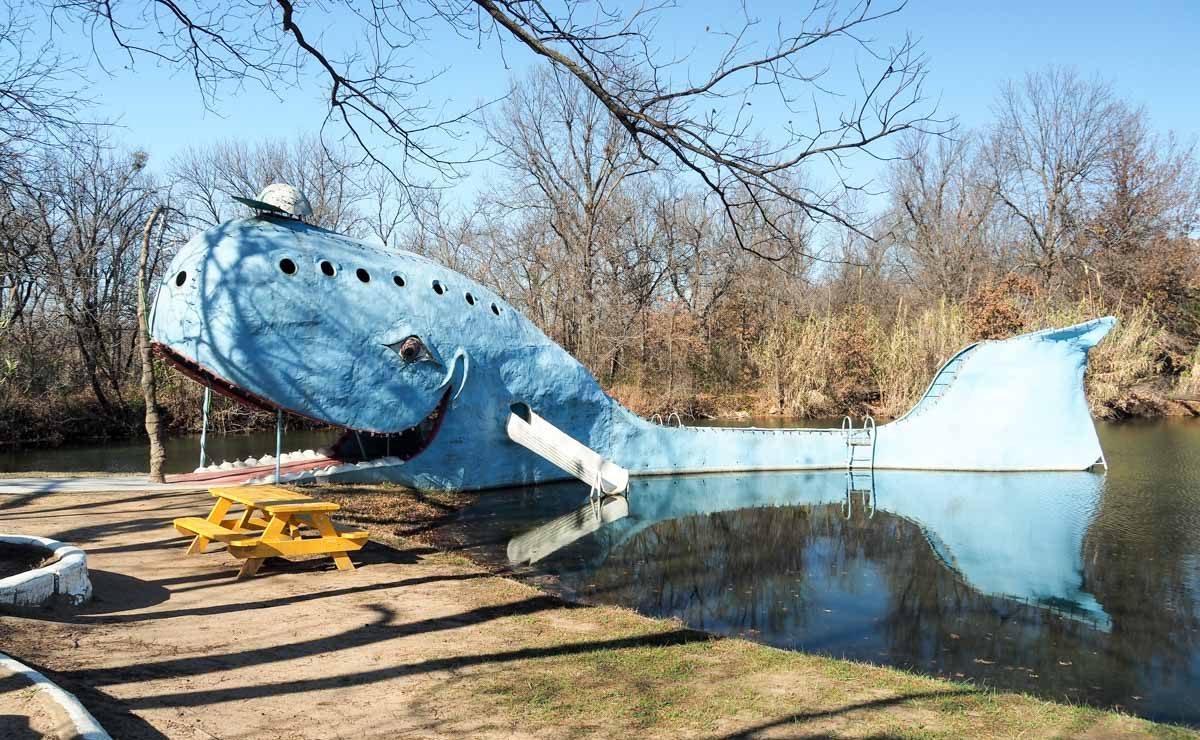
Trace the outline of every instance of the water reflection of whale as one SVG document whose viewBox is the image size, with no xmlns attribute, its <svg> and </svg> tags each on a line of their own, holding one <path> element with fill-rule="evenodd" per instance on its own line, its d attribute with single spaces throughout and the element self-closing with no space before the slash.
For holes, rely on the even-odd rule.
<svg viewBox="0 0 1200 740">
<path fill-rule="evenodd" d="M 1009 598 L 1050 608 L 1106 631 L 1112 626 L 1109 617 L 1086 587 L 1082 555 L 1082 541 L 1102 492 L 1103 476 L 1087 473 L 1015 473 L 997 474 L 888 471 L 875 473 L 873 491 L 848 491 L 846 476 L 840 473 L 780 474 L 765 473 L 641 479 L 632 486 L 628 497 L 610 497 L 567 513 L 510 540 L 508 558 L 515 563 L 535 562 L 593 533 L 600 542 L 593 565 L 600 564 L 639 533 L 663 521 L 728 511 L 766 507 L 840 505 L 846 513 L 859 506 L 868 516 L 879 510 L 916 524 L 938 558 L 973 589 L 985 595 Z"/>
</svg>

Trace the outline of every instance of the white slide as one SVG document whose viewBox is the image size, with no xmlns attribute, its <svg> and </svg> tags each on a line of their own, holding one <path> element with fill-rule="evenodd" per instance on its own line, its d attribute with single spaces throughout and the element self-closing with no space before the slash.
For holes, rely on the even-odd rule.
<svg viewBox="0 0 1200 740">
<path fill-rule="evenodd" d="M 508 436 L 514 441 L 584 482 L 603 495 L 619 494 L 627 489 L 629 474 L 627 470 L 601 457 L 598 453 L 577 441 L 526 407 L 522 405 L 522 413 L 511 412 L 506 428 Z"/>
</svg>

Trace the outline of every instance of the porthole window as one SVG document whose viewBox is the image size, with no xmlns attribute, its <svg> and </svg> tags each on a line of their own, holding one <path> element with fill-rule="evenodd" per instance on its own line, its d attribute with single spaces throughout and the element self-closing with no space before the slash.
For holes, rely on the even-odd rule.
<svg viewBox="0 0 1200 740">
<path fill-rule="evenodd" d="M 332 263 L 327 260 L 320 261 L 321 272 L 328 277 L 332 277 L 336 274 L 336 270 Z"/>
<path fill-rule="evenodd" d="M 468 305 L 475 305 L 476 301 L 473 295 L 468 291 L 465 295 L 465 299 Z"/>
<path fill-rule="evenodd" d="M 355 274 L 359 281 L 363 283 L 368 283 L 371 279 L 368 271 L 362 268 L 358 268 Z"/>
<path fill-rule="evenodd" d="M 291 259 L 285 258 L 279 262 L 279 268 L 285 275 L 293 275 L 296 271 L 296 264 Z"/>
<path fill-rule="evenodd" d="M 186 271 L 180 271 L 175 277 L 174 282 L 177 287 L 181 287 L 185 284 L 187 277 Z"/>
<path fill-rule="evenodd" d="M 403 277 L 399 275 L 394 275 L 393 280 L 394 284 L 398 287 L 405 287 L 405 281 Z"/>
<path fill-rule="evenodd" d="M 432 287 L 435 293 L 439 295 L 444 294 L 445 290 L 442 284 L 437 279 L 432 282 Z"/>
<path fill-rule="evenodd" d="M 495 315 L 499 316 L 501 312 L 498 306 L 494 303 L 492 303 L 491 306 L 491 310 Z"/>
</svg>

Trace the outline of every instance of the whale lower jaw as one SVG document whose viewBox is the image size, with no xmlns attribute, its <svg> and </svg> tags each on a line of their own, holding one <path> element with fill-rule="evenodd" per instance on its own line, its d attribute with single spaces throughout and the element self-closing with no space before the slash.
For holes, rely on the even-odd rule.
<svg viewBox="0 0 1200 740">
<path fill-rule="evenodd" d="M 320 454 L 310 457 L 304 452 L 282 454 L 279 470 L 281 482 L 322 481 L 355 472 L 402 466 L 406 461 L 398 457 L 384 457 L 356 463 L 346 461 Z M 167 483 L 196 483 L 208 486 L 251 485 L 275 483 L 275 466 L 272 460 L 265 463 L 226 462 L 201 468 L 190 473 L 167 475 Z"/>
</svg>

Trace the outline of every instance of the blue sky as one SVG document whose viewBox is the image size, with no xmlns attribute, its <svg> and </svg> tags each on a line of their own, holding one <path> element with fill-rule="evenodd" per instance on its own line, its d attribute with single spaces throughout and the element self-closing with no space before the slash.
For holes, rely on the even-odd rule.
<svg viewBox="0 0 1200 740">
<path fill-rule="evenodd" d="M 1174 131 L 1187 141 L 1200 133 L 1200 0 L 1164 0 L 1160 2 L 1034 2 L 1027 0 L 981 3 L 914 0 L 898 15 L 874 27 L 874 35 L 881 41 L 900 41 L 906 32 L 914 35 L 929 58 L 928 95 L 938 103 L 939 113 L 955 115 L 966 129 L 987 125 L 996 91 L 1003 81 L 1052 64 L 1073 66 L 1087 76 L 1095 74 L 1111 82 L 1121 97 L 1146 109 L 1157 129 Z M 131 68 L 110 64 L 119 57 L 109 57 L 111 76 L 90 64 L 91 88 L 100 115 L 121 121 L 117 139 L 150 152 L 153 163 L 161 166 L 183 147 L 233 137 L 255 138 L 315 130 L 322 120 L 321 90 L 316 84 L 285 92 L 283 102 L 252 89 L 226 94 L 216 112 L 206 111 L 187 72 L 172 72 L 142 58 Z M 500 95 L 512 75 L 537 62 L 508 43 L 509 70 L 500 65 L 493 41 L 477 49 L 474 43 L 440 33 L 412 55 L 417 62 L 448 67 L 444 76 L 429 91 L 454 110 Z M 666 50 L 694 51 L 700 63 L 709 45 L 703 29 L 737 23 L 734 3 L 679 0 L 679 7 L 664 14 L 658 39 Z M 750 0 L 750 12 L 772 27 L 776 18 L 787 18 L 796 5 L 784 0 Z M 834 68 L 832 84 L 846 84 L 852 71 L 845 50 L 827 57 Z M 768 136 L 779 123 L 780 108 L 758 107 L 756 123 Z M 68 34 L 59 38 L 83 60 L 88 58 L 88 47 Z M 334 39 L 346 29 L 334 22 L 326 32 Z M 477 183 L 487 175 L 482 167 L 473 179 Z"/>
</svg>

